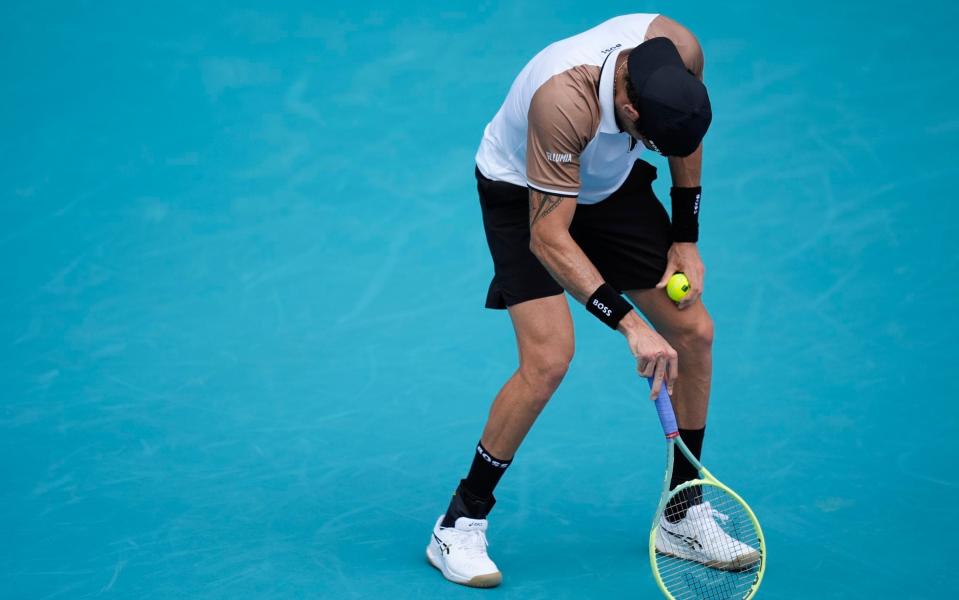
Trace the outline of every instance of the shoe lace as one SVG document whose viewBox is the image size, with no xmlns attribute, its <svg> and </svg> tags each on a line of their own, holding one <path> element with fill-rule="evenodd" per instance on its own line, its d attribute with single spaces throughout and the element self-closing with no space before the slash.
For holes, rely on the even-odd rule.
<svg viewBox="0 0 959 600">
<path fill-rule="evenodd" d="M 725 552 L 729 551 L 729 545 L 734 542 L 739 543 L 736 539 L 730 536 L 717 521 L 718 520 L 724 523 L 729 521 L 730 517 L 720 511 L 713 508 L 709 502 L 705 502 L 700 523 L 702 523 L 703 541 L 710 540 L 713 545 L 718 544 L 726 548 Z"/>
<path fill-rule="evenodd" d="M 707 501 L 702 504 L 699 508 L 696 521 L 706 538 L 711 538 L 725 532 L 717 521 L 718 520 L 724 523 L 729 520 L 729 516 L 713 508 L 711 504 Z"/>
<path fill-rule="evenodd" d="M 489 544 L 484 532 L 480 530 L 472 530 L 474 531 L 463 532 L 459 537 L 457 545 L 462 551 L 463 555 L 472 558 L 478 557 L 486 555 L 486 549 Z"/>
<path fill-rule="evenodd" d="M 705 502 L 705 507 L 709 514 L 712 518 L 721 520 L 723 522 L 727 522 L 730 517 L 716 509 L 715 510 L 709 502 Z"/>
</svg>

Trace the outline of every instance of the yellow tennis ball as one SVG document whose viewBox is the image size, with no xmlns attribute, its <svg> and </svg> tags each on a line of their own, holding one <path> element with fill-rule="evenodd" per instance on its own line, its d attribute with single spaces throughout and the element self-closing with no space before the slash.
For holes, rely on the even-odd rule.
<svg viewBox="0 0 959 600">
<path fill-rule="evenodd" d="M 666 288 L 668 297 L 675 302 L 680 302 L 686 295 L 691 287 L 686 276 L 682 273 L 675 273 L 668 281 Z"/>
</svg>

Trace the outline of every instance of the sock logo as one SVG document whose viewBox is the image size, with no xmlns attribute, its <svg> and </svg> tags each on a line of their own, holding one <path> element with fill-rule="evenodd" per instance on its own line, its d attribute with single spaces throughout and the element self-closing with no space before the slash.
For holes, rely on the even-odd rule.
<svg viewBox="0 0 959 600">
<path fill-rule="evenodd" d="M 591 304 L 606 316 L 608 317 L 612 316 L 612 312 L 611 308 L 607 306 L 598 300 L 594 299 Z"/>
<path fill-rule="evenodd" d="M 505 469 L 509 466 L 510 462 L 500 461 L 494 458 L 480 445 L 478 445 L 476 450 L 479 455 L 487 462 L 493 466 L 497 468 Z"/>
</svg>

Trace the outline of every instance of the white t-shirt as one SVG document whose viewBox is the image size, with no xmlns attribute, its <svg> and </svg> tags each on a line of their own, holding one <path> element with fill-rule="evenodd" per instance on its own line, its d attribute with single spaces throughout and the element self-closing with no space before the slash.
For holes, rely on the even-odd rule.
<svg viewBox="0 0 959 600">
<path fill-rule="evenodd" d="M 523 69 L 514 81 L 504 102 L 486 129 L 475 159 L 480 172 L 489 179 L 503 181 L 549 193 L 577 197 L 580 204 L 593 204 L 604 199 L 621 186 L 644 147 L 634 143 L 630 135 L 620 130 L 616 123 L 613 100 L 613 88 L 616 60 L 621 51 L 641 44 L 656 14 L 634 14 L 613 18 L 587 31 L 552 44 L 536 55 Z"/>
</svg>

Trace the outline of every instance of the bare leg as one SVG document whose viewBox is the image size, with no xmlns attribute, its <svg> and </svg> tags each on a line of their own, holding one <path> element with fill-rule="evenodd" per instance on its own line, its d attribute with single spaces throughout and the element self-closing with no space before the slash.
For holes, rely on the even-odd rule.
<svg viewBox="0 0 959 600">
<path fill-rule="evenodd" d="M 712 367 L 713 322 L 702 302 L 698 301 L 685 310 L 679 310 L 662 289 L 630 290 L 627 294 L 658 331 L 678 353 L 679 363 L 679 377 L 675 384 L 672 400 L 680 428 L 687 429 L 700 429 L 705 426 L 709 401 Z"/>
<path fill-rule="evenodd" d="M 476 587 L 490 587 L 500 584 L 501 574 L 487 556 L 485 538 L 473 536 L 474 532 L 482 532 L 485 527 L 472 529 L 484 522 L 495 503 L 493 491 L 503 473 L 502 462 L 510 462 L 534 422 L 564 377 L 573 353 L 573 326 L 565 295 L 558 295 L 529 301 L 510 307 L 509 312 L 515 331 L 519 353 L 519 367 L 502 387 L 493 402 L 481 440 L 483 452 L 474 453 L 472 464 L 466 478 L 462 480 L 451 498 L 446 513 L 437 521 L 427 552 L 430 563 L 441 570 L 448 579 Z"/>
<path fill-rule="evenodd" d="M 503 460 L 511 460 L 533 423 L 561 382 L 566 373 L 574 351 L 574 330 L 568 304 L 564 294 L 528 301 L 510 307 L 509 311 L 516 335 L 519 352 L 519 367 L 501 389 L 494 400 L 481 440 L 484 447 L 494 456 Z"/>
</svg>

